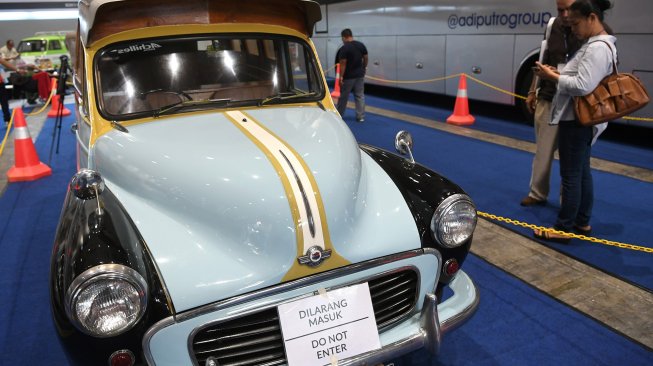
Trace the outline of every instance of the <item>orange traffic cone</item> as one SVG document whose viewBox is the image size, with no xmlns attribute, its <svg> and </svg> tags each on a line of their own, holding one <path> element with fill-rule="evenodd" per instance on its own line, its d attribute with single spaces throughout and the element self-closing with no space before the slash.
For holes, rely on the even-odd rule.
<svg viewBox="0 0 653 366">
<path fill-rule="evenodd" d="M 57 79 L 53 77 L 52 82 L 52 92 L 53 94 L 51 100 L 51 108 L 46 117 L 57 117 L 60 111 L 62 116 L 69 116 L 72 112 L 64 106 L 60 100 L 60 96 L 57 93 Z"/>
<path fill-rule="evenodd" d="M 455 102 L 454 111 L 452 115 L 447 118 L 446 122 L 451 124 L 458 125 L 470 125 L 474 123 L 475 119 L 472 115 L 469 114 L 468 99 L 467 92 L 466 77 L 463 73 L 460 78 L 456 101 Z"/>
<path fill-rule="evenodd" d="M 9 182 L 26 181 L 32 181 L 52 174 L 51 168 L 40 161 L 28 130 L 22 109 L 19 107 L 15 109 L 14 116 L 15 125 L 14 126 L 14 139 L 15 165 L 8 170 L 7 174 Z"/>
<path fill-rule="evenodd" d="M 340 68 L 339 64 L 336 64 L 336 73 L 335 86 L 333 92 L 331 92 L 331 94 L 332 98 L 339 98 L 341 93 L 340 92 Z"/>
</svg>

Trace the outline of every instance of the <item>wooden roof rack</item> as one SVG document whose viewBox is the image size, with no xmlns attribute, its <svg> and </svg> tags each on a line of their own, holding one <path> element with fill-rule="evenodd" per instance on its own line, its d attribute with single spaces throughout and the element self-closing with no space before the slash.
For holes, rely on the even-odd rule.
<svg viewBox="0 0 653 366">
<path fill-rule="evenodd" d="M 79 4 L 80 37 L 83 43 L 88 46 L 100 39 L 112 34 L 126 30 L 165 25 L 194 24 L 244 23 L 253 23 L 285 26 L 311 36 L 316 22 L 321 20 L 321 12 L 319 4 L 311 0 L 144 0 L 81 0 Z"/>
</svg>

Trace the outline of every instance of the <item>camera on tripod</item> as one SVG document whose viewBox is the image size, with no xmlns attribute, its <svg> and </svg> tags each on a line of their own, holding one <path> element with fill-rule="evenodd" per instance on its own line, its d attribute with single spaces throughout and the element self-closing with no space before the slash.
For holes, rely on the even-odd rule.
<svg viewBox="0 0 653 366">
<path fill-rule="evenodd" d="M 52 142 L 50 150 L 50 157 L 49 161 L 51 161 L 53 149 L 55 145 L 55 137 L 56 139 L 56 152 L 58 155 L 60 140 L 64 106 L 64 100 L 66 93 L 67 82 L 69 75 L 72 75 L 72 70 L 69 65 L 69 57 L 63 54 L 60 58 L 60 66 L 57 78 L 57 88 L 56 93 L 59 97 L 60 101 L 57 107 L 58 109 L 55 115 L 56 117 L 54 125 L 54 131 L 52 137 Z M 70 114 L 69 110 L 67 114 Z"/>
<path fill-rule="evenodd" d="M 69 57 L 66 55 L 60 55 L 60 66 L 57 81 L 57 94 L 63 97 L 66 93 L 66 86 L 67 88 L 66 82 L 68 79 L 69 75 L 72 75 L 72 70 L 69 64 Z"/>
</svg>

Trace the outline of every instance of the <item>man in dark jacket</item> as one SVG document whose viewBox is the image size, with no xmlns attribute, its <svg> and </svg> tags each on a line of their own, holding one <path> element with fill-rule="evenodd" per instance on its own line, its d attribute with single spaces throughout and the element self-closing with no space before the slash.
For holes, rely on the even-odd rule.
<svg viewBox="0 0 653 366">
<path fill-rule="evenodd" d="M 542 205 L 546 204 L 550 187 L 550 175 L 552 162 L 557 146 L 558 125 L 549 125 L 551 118 L 551 102 L 558 86 L 554 82 L 542 79 L 538 84 L 532 83 L 526 102 L 529 109 L 535 113 L 534 118 L 536 141 L 536 150 L 533 162 L 529 193 L 521 202 L 522 206 Z M 568 23 L 569 9 L 574 0 L 556 0 L 558 15 L 553 24 L 547 42 L 546 50 L 544 54 L 542 64 L 557 65 L 559 70 L 574 54 L 583 43 L 572 34 Z"/>
<path fill-rule="evenodd" d="M 359 123 L 364 121 L 365 113 L 364 86 L 364 81 L 366 69 L 368 62 L 368 53 L 364 44 L 353 39 L 353 35 L 351 29 L 344 29 L 341 34 L 343 45 L 338 52 L 338 56 L 340 67 L 340 80 L 335 81 L 341 84 L 340 96 L 337 105 L 338 111 L 343 118 L 346 110 L 349 95 L 353 88 L 355 100 L 356 110 L 356 119 Z"/>
</svg>

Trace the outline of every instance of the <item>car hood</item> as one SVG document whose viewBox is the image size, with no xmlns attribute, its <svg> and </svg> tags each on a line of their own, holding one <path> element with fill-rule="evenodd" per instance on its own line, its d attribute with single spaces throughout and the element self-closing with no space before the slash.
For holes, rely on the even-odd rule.
<svg viewBox="0 0 653 366">
<path fill-rule="evenodd" d="M 129 132 L 112 131 L 99 137 L 90 151 L 90 166 L 99 172 L 132 219 L 143 237 L 178 312 L 337 267 L 419 247 L 420 243 L 414 220 L 400 192 L 384 171 L 360 150 L 351 132 L 336 113 L 315 107 L 301 106 L 171 116 L 127 127 Z M 298 264 L 298 260 L 311 245 L 331 250 L 331 257 L 316 267 Z"/>
</svg>

